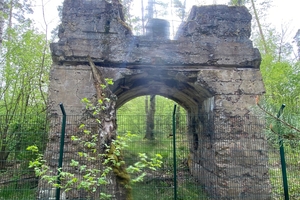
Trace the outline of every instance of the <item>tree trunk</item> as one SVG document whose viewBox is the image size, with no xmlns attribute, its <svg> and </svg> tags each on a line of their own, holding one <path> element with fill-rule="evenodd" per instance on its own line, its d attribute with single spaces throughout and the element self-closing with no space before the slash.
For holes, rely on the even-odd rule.
<svg viewBox="0 0 300 200">
<path fill-rule="evenodd" d="M 149 140 L 153 140 L 155 139 L 154 136 L 154 123 L 155 107 L 155 95 L 151 95 L 150 98 L 150 109 L 148 110 L 147 117 L 146 129 L 146 133 L 144 138 Z"/>
<path fill-rule="evenodd" d="M 4 22 L 4 15 L 3 17 L 4 11 L 4 0 L 0 0 L 0 48 L 2 45 L 3 36 Z"/>
<path fill-rule="evenodd" d="M 172 35 L 174 38 L 175 35 L 174 22 L 173 18 L 171 21 L 172 31 Z M 171 6 L 170 10 L 171 12 L 171 16 L 173 16 L 173 8 L 174 4 L 173 6 L 173 0 L 171 0 Z"/>
<path fill-rule="evenodd" d="M 154 0 L 148 0 L 148 20 L 151 19 L 153 19 L 154 11 Z"/>
<path fill-rule="evenodd" d="M 142 33 L 144 36 L 145 32 L 145 25 L 144 10 L 144 2 L 143 1 L 145 0 L 141 0 L 141 5 L 142 19 Z"/>
<path fill-rule="evenodd" d="M 297 60 L 300 61 L 300 30 L 299 28 L 294 38 L 295 41 L 298 49 L 296 56 Z"/>
<path fill-rule="evenodd" d="M 112 141 L 116 139 L 116 132 L 117 128 L 116 117 L 116 106 L 115 108 L 117 98 L 112 92 L 109 87 L 100 71 L 96 67 L 92 61 L 90 57 L 88 57 L 89 63 L 91 67 L 94 80 L 94 84 L 96 89 L 97 99 L 98 103 L 100 99 L 103 103 L 102 108 L 96 116 L 96 120 L 99 120 L 100 122 L 98 130 L 99 136 L 99 145 L 98 143 L 100 153 L 107 154 L 113 153 L 113 148 Z M 113 197 L 113 199 L 120 200 L 127 200 L 131 199 L 131 190 L 129 186 L 129 178 L 125 177 L 129 177 L 126 171 L 125 166 L 121 166 L 117 167 L 112 164 L 113 172 L 110 176 L 110 183 L 106 187 Z M 108 145 L 111 149 L 106 149 Z M 123 158 L 118 157 L 118 160 L 121 159 Z"/>
<path fill-rule="evenodd" d="M 2 144 L 0 155 L 0 171 L 6 170 L 7 166 L 7 159 L 9 155 L 10 152 L 8 150 L 7 152 L 6 145 Z"/>
<path fill-rule="evenodd" d="M 148 97 L 146 94 L 145 99 L 145 114 L 148 115 L 149 108 L 148 105 Z"/>
<path fill-rule="evenodd" d="M 101 72 L 97 69 L 95 65 L 92 61 L 90 57 L 89 58 L 89 63 L 92 69 L 92 74 L 93 74 L 95 89 L 96 87 L 97 103 L 100 99 L 103 103 L 103 109 L 97 113 L 96 118 L 100 121 L 101 127 L 99 131 L 100 139 L 101 142 L 100 147 L 105 151 L 106 149 L 106 145 L 110 145 L 111 141 L 116 138 L 116 127 L 117 129 L 116 120 L 116 110 L 115 106 L 116 102 L 116 97 L 109 88 L 105 80 L 101 74 Z M 105 101 L 105 99 L 109 99 L 109 101 Z M 105 88 L 102 86 L 105 85 Z"/>
<path fill-rule="evenodd" d="M 255 16 L 255 20 L 256 20 L 258 26 L 259 32 L 260 35 L 262 40 L 265 53 L 268 54 L 268 49 L 267 45 L 263 32 L 261 24 L 259 18 L 258 13 L 255 6 L 254 0 L 251 0 L 252 8 L 253 6 L 253 11 Z"/>
<path fill-rule="evenodd" d="M 0 152 L 0 171 L 6 170 L 7 166 L 7 160 L 10 153 L 10 152 L 7 147 L 8 128 L 9 127 L 8 124 L 4 128 L 0 130 L 1 131 L 0 134 L 0 138 L 2 142 L 1 141 Z"/>
<path fill-rule="evenodd" d="M 181 128 L 180 121 L 180 117 L 181 119 L 180 112 L 180 106 L 178 106 L 176 112 L 176 128 L 177 132 L 181 133 L 180 126 Z"/>
<path fill-rule="evenodd" d="M 13 6 L 13 0 L 10 0 L 9 7 L 9 14 L 8 19 L 9 17 L 8 24 L 8 28 L 11 29 L 12 27 L 13 12 L 13 8 L 14 4 Z M 11 40 L 10 36 L 11 37 L 9 33 L 8 36 L 7 40 L 10 41 Z"/>
<path fill-rule="evenodd" d="M 186 11 L 186 0 L 184 0 L 182 12 L 182 17 L 181 22 L 183 22 L 185 18 L 186 13 L 185 9 Z"/>
</svg>

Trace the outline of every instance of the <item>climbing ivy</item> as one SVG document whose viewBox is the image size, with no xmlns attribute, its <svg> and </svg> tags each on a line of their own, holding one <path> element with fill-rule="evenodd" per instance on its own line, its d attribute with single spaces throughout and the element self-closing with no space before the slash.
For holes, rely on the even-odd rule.
<svg viewBox="0 0 300 200">
<path fill-rule="evenodd" d="M 155 170 L 161 166 L 162 162 L 162 156 L 157 153 L 154 157 L 150 158 L 144 153 L 139 153 L 139 161 L 127 167 L 123 157 L 124 150 L 127 146 L 127 144 L 135 135 L 129 132 L 121 136 L 119 135 L 108 143 L 104 143 L 104 151 L 101 146 L 99 136 L 99 134 L 89 128 L 88 124 L 83 123 L 78 127 L 80 134 L 74 135 L 71 136 L 71 142 L 77 146 L 78 152 L 75 153 L 79 156 L 79 160 L 73 159 L 66 165 L 71 167 L 71 169 L 67 171 L 61 168 L 56 169 L 57 171 L 53 173 L 53 172 L 45 159 L 44 159 L 37 146 L 30 146 L 26 149 L 36 155 L 36 158 L 29 163 L 29 167 L 34 169 L 36 176 L 44 180 L 55 188 L 60 188 L 65 192 L 75 189 L 82 189 L 88 193 L 91 196 L 98 191 L 101 186 L 110 184 L 110 176 L 114 174 L 119 184 L 125 186 L 127 195 L 126 199 L 132 199 L 131 194 L 131 184 L 142 181 L 145 175 L 146 175 L 145 170 Z M 111 101 L 109 98 L 103 97 L 102 99 L 98 99 L 96 103 L 91 102 L 89 99 L 85 98 L 81 101 L 86 105 L 86 110 L 90 111 L 95 118 L 100 112 L 105 111 L 105 102 Z M 104 191 L 100 191 L 100 199 L 108 199 L 112 196 Z M 106 79 L 106 84 L 101 87 L 105 88 L 109 84 L 113 84 L 112 79 Z M 101 124 L 100 120 L 96 118 L 96 122 Z M 102 165 L 96 165 L 100 160 Z M 57 182 L 58 178 L 62 181 Z"/>
</svg>

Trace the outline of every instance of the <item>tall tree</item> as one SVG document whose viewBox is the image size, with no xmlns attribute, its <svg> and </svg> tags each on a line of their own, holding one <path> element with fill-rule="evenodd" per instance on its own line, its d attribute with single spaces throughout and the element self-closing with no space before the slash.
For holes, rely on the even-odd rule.
<svg viewBox="0 0 300 200">
<path fill-rule="evenodd" d="M 147 18 L 149 19 L 153 19 L 154 15 L 154 6 L 155 0 L 148 0 L 148 8 L 147 6 L 148 11 Z"/>
<path fill-rule="evenodd" d="M 11 132 L 10 126 L 16 122 L 21 123 L 27 120 L 28 114 L 33 115 L 38 115 L 46 110 L 46 104 L 45 100 L 48 82 L 48 76 L 51 60 L 49 50 L 44 57 L 44 46 L 48 44 L 43 34 L 38 34 L 34 33 L 34 30 L 27 30 L 20 34 L 21 30 L 19 29 L 14 29 L 10 31 L 11 41 L 3 41 L 3 47 L 6 51 L 5 56 L 5 64 L 2 66 L 4 70 L 1 76 L 2 81 L 2 86 L 0 90 L 0 114 L 5 120 L 5 126 L 1 126 L 0 135 L 1 139 L 0 146 L 2 154 L 0 154 L 0 160 L 5 162 L 10 152 L 8 149 L 14 148 L 9 144 L 16 144 L 16 137 L 15 132 Z M 42 65 L 44 65 L 43 71 L 40 70 Z M 3 163 L 0 168 L 5 166 Z"/>
<path fill-rule="evenodd" d="M 265 53 L 268 53 L 268 49 L 266 40 L 264 35 L 262 26 L 260 21 L 260 17 L 259 17 L 258 13 L 254 0 L 251 0 L 251 3 L 255 18 L 259 31 L 259 34 L 261 38 Z"/>
<path fill-rule="evenodd" d="M 236 6 L 241 6 L 245 5 L 246 1 L 247 0 L 230 0 L 229 5 Z"/>
<path fill-rule="evenodd" d="M 296 56 L 298 61 L 300 61 L 300 30 L 299 28 L 295 36 L 294 37 L 294 41 L 296 42 L 297 50 L 297 55 Z"/>
<path fill-rule="evenodd" d="M 146 96 L 145 103 L 145 108 L 149 108 L 150 109 L 146 109 L 146 131 L 145 138 L 151 140 L 155 139 L 154 138 L 154 127 L 155 105 L 155 99 L 156 95 L 152 94 L 151 96 L 150 94 L 150 106 L 148 106 L 148 100 Z M 166 12 L 165 11 L 161 12 L 157 7 L 158 6 L 166 7 L 167 4 L 161 1 L 153 0 L 148 0 L 148 16 L 147 14 L 148 20 L 149 20 L 153 19 L 155 13 L 155 17 L 166 14 Z"/>
<path fill-rule="evenodd" d="M 19 127 L 33 115 L 36 116 L 46 111 L 46 101 L 48 81 L 48 75 L 51 63 L 51 59 L 48 46 L 49 44 L 45 35 L 37 32 L 31 24 L 25 13 L 32 12 L 29 1 L 25 0 L 21 1 L 10 0 L 4 2 L 4 15 L 8 16 L 4 21 L 2 43 L 2 61 L 0 64 L 0 79 L 1 83 L 0 92 L 0 113 L 4 126 L 0 126 L 0 168 L 5 169 L 8 157 L 12 151 L 22 148 L 19 146 L 21 136 L 19 130 L 12 127 Z"/>
<path fill-rule="evenodd" d="M 135 34 L 138 35 L 142 34 L 142 24 L 141 26 L 142 21 L 141 17 L 134 9 L 136 8 L 135 3 L 138 1 L 132 0 L 120 0 L 121 2 L 121 4 L 119 4 L 120 9 L 124 10 L 123 11 L 123 14 L 124 16 L 122 20 L 126 21 L 126 22 L 130 27 Z M 119 2 L 119 0 L 115 0 L 114 2 Z"/>
<path fill-rule="evenodd" d="M 286 37 L 285 31 L 278 32 L 274 29 L 265 30 L 265 38 L 269 49 L 268 53 L 261 51 L 262 58 L 262 62 L 260 68 L 264 82 L 266 90 L 266 94 L 264 100 L 265 105 L 267 105 L 270 109 L 274 108 L 274 111 L 278 109 L 278 105 L 284 103 L 288 105 L 285 112 L 292 113 L 296 113 L 297 111 L 296 107 L 297 107 L 295 99 L 297 99 L 299 95 L 300 89 L 299 78 L 300 80 L 299 69 L 299 64 L 294 62 L 294 59 L 292 59 L 292 52 L 291 45 L 286 41 Z M 264 48 L 260 36 L 257 41 L 254 37 L 254 41 L 259 49 Z"/>
<path fill-rule="evenodd" d="M 147 113 L 146 131 L 145 137 L 143 138 L 150 140 L 154 140 L 154 130 L 155 122 L 154 124 L 155 116 L 156 105 L 155 98 L 156 100 L 156 95 L 150 95 L 150 106 Z"/>
<path fill-rule="evenodd" d="M 182 23 L 186 17 L 186 0 L 172 0 L 174 1 L 174 5 L 176 17 L 177 15 Z"/>
<path fill-rule="evenodd" d="M 148 19 L 159 18 L 163 18 L 168 12 L 167 13 L 168 2 L 166 3 L 165 1 L 159 0 L 148 0 L 148 4 L 147 9 L 148 10 L 146 18 Z"/>
<path fill-rule="evenodd" d="M 144 2 L 145 1 L 141 0 L 141 8 L 142 20 L 141 18 L 142 22 L 142 33 L 144 36 L 145 32 L 145 22 L 144 7 Z"/>
<path fill-rule="evenodd" d="M 271 5 L 271 0 L 231 0 L 229 4 L 238 6 L 243 5 L 247 6 L 254 17 L 254 25 L 252 29 L 252 37 L 255 44 L 260 50 L 262 57 L 262 62 L 260 67 L 266 89 L 265 103 L 272 107 L 276 105 L 280 102 L 290 102 L 298 96 L 300 87 L 298 83 L 300 78 L 298 74 L 299 66 L 293 62 L 292 55 L 292 47 L 286 38 L 288 30 L 287 27 L 283 27 L 279 33 L 269 25 L 264 23 L 267 20 L 264 20 L 268 13 L 266 12 Z"/>
<path fill-rule="evenodd" d="M 0 47 L 2 43 L 3 34 L 4 24 L 4 0 L 0 0 Z"/>
</svg>

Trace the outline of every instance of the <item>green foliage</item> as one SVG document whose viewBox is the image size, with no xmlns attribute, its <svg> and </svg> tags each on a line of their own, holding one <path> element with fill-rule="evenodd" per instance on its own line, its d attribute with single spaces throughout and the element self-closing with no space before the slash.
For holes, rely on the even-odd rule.
<svg viewBox="0 0 300 200">
<path fill-rule="evenodd" d="M 285 155 L 287 166 L 288 181 L 290 197 L 293 199 L 299 198 L 299 178 L 300 174 L 298 169 L 299 167 L 299 142 L 300 138 L 299 123 L 299 96 L 300 88 L 299 82 L 300 78 L 299 71 L 299 62 L 295 62 L 293 58 L 291 45 L 287 42 L 287 29 L 282 29 L 280 33 L 273 29 L 269 25 L 261 27 L 268 27 L 263 30 L 265 41 L 262 39 L 261 34 L 253 34 L 255 44 L 260 50 L 262 57 L 262 62 L 260 68 L 264 83 L 265 83 L 266 94 L 260 102 L 263 111 L 259 113 L 265 116 L 267 126 L 271 126 L 265 132 L 270 145 L 269 150 L 269 165 L 270 181 L 272 185 L 272 199 L 283 199 L 283 191 L 280 161 L 279 160 L 279 141 L 282 141 L 285 151 Z M 276 120 L 276 115 L 282 103 L 286 105 L 284 112 L 280 119 L 281 121 Z M 266 14 L 266 9 L 261 9 L 258 15 Z M 277 151 L 272 152 L 273 148 Z M 268 6 L 267 2 L 265 5 Z"/>
<path fill-rule="evenodd" d="M 180 18 L 181 22 L 183 22 L 187 16 L 186 15 L 186 0 L 173 0 L 174 8 L 175 8 L 175 12 L 176 16 L 178 16 Z"/>
<path fill-rule="evenodd" d="M 131 115 L 129 114 L 138 115 L 142 115 L 146 114 L 145 111 L 145 96 L 139 96 L 141 97 L 137 97 L 129 101 L 121 107 L 118 110 L 118 114 L 123 115 Z M 172 100 L 162 96 L 156 95 L 156 108 L 157 106 L 156 113 L 158 115 L 164 115 L 170 113 L 172 115 L 174 107 L 175 102 Z M 186 112 L 184 109 L 180 109 L 180 114 L 186 114 Z"/>
<path fill-rule="evenodd" d="M 96 104 L 92 104 L 94 103 L 89 100 L 90 99 L 84 98 L 80 101 L 85 104 L 85 108 L 90 111 L 93 111 L 93 115 L 96 115 L 102 111 L 104 111 L 106 109 L 105 102 L 110 102 L 110 99 L 105 97 L 103 99 L 99 99 Z M 104 85 L 101 85 L 104 90 L 107 86 L 103 84 Z M 99 122 L 99 119 L 96 120 Z M 85 131 L 87 131 L 86 129 Z"/>
<path fill-rule="evenodd" d="M 299 199 L 300 183 L 299 179 L 300 175 L 299 168 L 299 156 L 300 149 L 299 140 L 298 140 L 296 145 L 291 145 L 287 143 L 284 144 L 286 164 L 287 164 L 288 185 L 289 189 L 289 193 L 290 199 Z M 270 180 L 272 187 L 272 199 L 279 200 L 283 200 L 284 194 L 282 183 L 282 175 L 279 154 L 278 145 L 277 148 L 269 150 L 269 168 Z"/>
<path fill-rule="evenodd" d="M 138 134 L 127 143 L 128 147 L 124 150 L 124 159 L 126 163 L 131 165 L 134 169 L 136 161 L 139 156 L 144 157 L 144 155 L 137 152 L 145 152 L 146 156 L 154 158 L 157 154 L 162 157 L 161 162 L 162 160 L 161 166 L 154 171 L 144 168 L 146 173 L 147 174 L 143 174 L 143 181 L 134 183 L 132 186 L 133 199 L 153 199 L 153 195 L 157 199 L 163 200 L 166 199 L 174 199 L 173 176 L 173 169 L 174 165 L 173 160 L 173 150 L 172 137 L 169 137 L 166 133 L 157 136 L 156 140 L 147 140 L 143 139 L 143 135 Z M 187 134 L 178 134 L 176 137 L 177 162 L 178 188 L 178 199 L 200 199 L 209 199 L 200 185 L 192 179 L 192 178 L 185 162 L 188 156 L 189 152 L 187 138 Z M 139 165 L 144 165 L 144 160 L 141 164 Z M 131 176 L 132 180 L 133 176 Z"/>
<path fill-rule="evenodd" d="M 241 6 L 245 5 L 245 4 L 247 0 L 230 0 L 229 5 L 236 6 Z"/>
<path fill-rule="evenodd" d="M 8 114 L 12 115 L 17 114 L 26 114 L 35 112 L 35 113 L 43 111 L 46 107 L 47 87 L 48 87 L 49 71 L 51 64 L 50 51 L 49 53 L 48 47 L 46 53 L 44 50 L 48 44 L 44 35 L 35 33 L 35 30 L 25 27 L 21 27 L 9 30 L 11 40 L 7 41 L 3 41 L 5 63 L 3 63 L 0 74 L 0 79 L 3 86 L 0 90 L 0 114 Z"/>
<path fill-rule="evenodd" d="M 155 169 L 161 167 L 162 161 L 161 162 L 162 157 L 160 154 L 156 154 L 155 157 L 151 158 L 147 158 L 149 157 L 145 154 L 147 153 L 139 153 L 138 158 L 139 156 L 139 161 L 134 164 L 135 165 L 130 165 L 127 169 L 128 172 L 132 174 L 135 174 L 140 173 L 139 175 L 132 179 L 132 182 L 135 183 L 143 181 L 143 180 L 146 175 L 146 173 L 145 172 L 141 172 L 145 169 L 149 169 L 155 171 L 157 170 Z"/>
<path fill-rule="evenodd" d="M 45 138 L 47 137 L 48 125 L 46 120 L 46 116 L 42 115 L 26 115 L 22 116 L 18 115 L 0 115 L 0 145 L 1 149 L 0 154 L 0 171 L 4 173 L 7 169 L 7 163 L 11 162 L 15 162 L 16 160 L 21 161 L 20 169 L 28 170 L 28 160 L 33 158 L 33 154 L 28 154 L 25 150 L 28 145 L 33 143 L 41 149 L 44 150 L 45 148 Z"/>
<path fill-rule="evenodd" d="M 298 109 L 294 109 L 298 107 L 298 98 L 300 89 L 299 78 L 300 80 L 299 69 L 299 63 L 296 63 L 291 59 L 292 53 L 290 44 L 286 42 L 283 34 L 280 34 L 273 29 L 268 29 L 270 30 L 266 30 L 265 38 L 267 42 L 267 53 L 262 53 L 262 61 L 260 69 L 263 79 L 265 86 L 266 92 L 265 96 L 260 103 L 267 109 L 275 113 L 283 103 L 286 104 L 285 114 L 298 114 Z M 263 49 L 262 40 L 258 38 L 254 40 L 259 49 Z"/>
<path fill-rule="evenodd" d="M 167 14 L 167 10 L 169 3 L 161 0 L 153 0 L 153 8 L 154 16 L 152 17 L 157 18 L 162 18 L 166 16 Z"/>
<path fill-rule="evenodd" d="M 0 194 L 0 200 L 16 199 L 21 200 L 35 199 L 36 197 L 36 191 L 32 189 L 32 185 L 23 183 L 19 185 L 18 189 L 16 189 L 16 185 L 15 184 L 11 184 L 7 186 L 3 187 L 1 187 Z"/>
<path fill-rule="evenodd" d="M 43 149 L 41 142 L 44 138 L 46 134 L 37 134 L 45 131 L 46 117 L 41 117 L 46 109 L 47 99 L 46 101 L 49 76 L 49 71 L 51 64 L 51 58 L 48 46 L 49 44 L 44 34 L 38 33 L 30 24 L 23 21 L 24 19 L 19 18 L 23 23 L 6 29 L 5 36 L 2 42 L 0 70 L 0 112 L 2 124 L 0 126 L 0 148 L 2 151 L 0 154 L 0 170 L 5 169 L 7 160 L 22 159 L 27 157 L 26 153 L 21 153 L 28 145 L 28 141 L 36 141 L 36 145 Z M 40 126 L 28 126 L 34 121 L 40 121 Z M 15 2 L 21 7 L 26 5 Z"/>
<path fill-rule="evenodd" d="M 125 18 L 126 23 L 128 23 L 128 24 L 133 31 L 138 35 L 140 35 L 142 34 L 141 19 L 134 10 L 135 6 L 134 3 L 136 3 L 132 0 L 122 0 L 123 10 Z"/>
<path fill-rule="evenodd" d="M 279 145 L 282 144 L 285 152 L 286 167 L 288 178 L 288 182 L 289 192 L 290 198 L 295 199 L 299 198 L 299 179 L 300 175 L 299 170 L 299 162 L 300 142 L 299 118 L 300 120 L 299 115 L 295 115 L 299 111 L 295 110 L 291 113 L 288 111 L 293 109 L 286 110 L 281 117 L 277 120 L 276 116 L 276 112 L 274 112 L 274 104 L 272 105 L 275 101 L 266 102 L 266 99 L 263 106 L 259 105 L 263 111 L 263 115 L 267 113 L 266 122 L 267 125 L 270 125 L 270 128 L 265 130 L 265 135 L 268 140 L 269 144 L 269 167 L 270 181 L 272 185 L 272 199 L 283 199 L 284 193 L 282 183 L 282 176 L 281 171 L 283 166 L 280 165 L 279 154 Z M 277 110 L 278 113 L 279 107 L 278 105 Z"/>
<path fill-rule="evenodd" d="M 109 85 L 113 85 L 114 83 L 113 84 L 113 79 L 109 78 L 105 78 L 106 83 Z"/>
<path fill-rule="evenodd" d="M 41 153 L 39 153 L 38 147 L 34 145 L 27 148 L 28 151 L 30 151 L 36 155 L 36 159 L 29 162 L 29 167 L 34 169 L 37 176 L 51 184 L 54 187 L 58 187 L 64 189 L 64 191 L 68 191 L 74 188 L 83 189 L 88 192 L 96 192 L 97 188 L 102 185 L 106 185 L 109 183 L 108 176 L 113 170 L 115 167 L 118 168 L 125 166 L 125 162 L 120 159 L 124 148 L 127 147 L 127 143 L 134 135 L 128 132 L 128 133 L 122 136 L 118 136 L 117 140 L 113 140 L 110 146 L 107 146 L 107 150 L 105 154 L 98 154 L 95 152 L 96 148 L 97 137 L 95 136 L 95 140 L 91 142 L 89 141 L 80 141 L 80 143 L 90 151 L 86 152 L 78 152 L 78 155 L 89 161 L 93 161 L 97 159 L 103 160 L 104 167 L 100 170 L 86 164 L 82 164 L 81 161 L 72 160 L 69 165 L 74 168 L 77 168 L 82 175 L 82 179 L 76 178 L 76 174 L 64 171 L 61 169 L 57 170 L 60 171 L 60 175 L 48 175 L 54 173 L 49 172 L 50 168 L 46 163 Z M 158 154 L 154 158 L 149 158 L 144 154 L 140 153 L 140 160 L 132 166 L 127 166 L 126 171 L 136 178 L 132 179 L 132 183 L 133 183 L 142 181 L 145 174 L 143 171 L 144 168 L 155 170 L 161 166 L 161 161 L 162 157 Z M 58 176 L 64 182 L 61 184 L 57 184 Z M 109 196 L 108 194 L 102 193 L 103 198 Z M 73 137 L 73 142 L 78 140 Z M 97 154 L 91 154 L 91 152 L 95 153 Z"/>
<path fill-rule="evenodd" d="M 266 12 L 271 5 L 271 1 L 267 0 L 260 2 L 253 0 L 251 0 L 251 7 L 249 7 L 250 11 L 254 13 L 256 24 L 259 28 L 253 26 L 252 39 L 256 47 L 261 51 L 262 61 L 260 68 L 263 78 L 264 84 L 265 82 L 266 94 L 262 104 L 274 112 L 284 103 L 289 104 L 287 107 L 288 113 L 295 113 L 295 99 L 298 98 L 299 90 L 299 64 L 293 59 L 292 46 L 288 41 L 288 27 L 282 26 L 282 30 L 278 31 L 269 24 L 265 23 L 265 18 L 268 13 Z M 232 4 L 237 4 L 239 0 L 231 0 Z"/>
<path fill-rule="evenodd" d="M 128 173 L 134 174 L 135 178 L 132 182 L 142 181 L 144 175 L 143 168 L 154 170 L 161 165 L 161 156 L 157 155 L 153 158 L 149 158 L 144 154 L 140 154 L 140 161 L 133 165 L 134 167 L 130 166 L 127 168 L 123 158 L 123 151 L 127 146 L 126 142 L 128 142 L 134 135 L 128 132 L 126 134 L 117 136 L 117 139 L 113 139 L 104 143 L 105 148 L 103 150 L 103 145 L 99 139 L 98 133 L 96 133 L 92 130 L 88 129 L 88 124 L 80 124 L 79 127 L 82 133 L 79 135 L 72 135 L 70 140 L 79 147 L 76 148 L 81 150 L 77 152 L 80 159 L 78 160 L 71 160 L 69 166 L 73 168 L 73 172 L 61 169 L 57 169 L 59 175 L 54 175 L 40 153 L 38 153 L 38 148 L 35 146 L 28 147 L 27 150 L 37 154 L 36 159 L 30 162 L 29 167 L 34 169 L 36 175 L 56 188 L 62 188 L 65 192 L 75 188 L 85 190 L 88 194 L 95 193 L 103 185 L 107 185 L 110 181 L 110 177 L 112 173 L 115 175 L 119 183 L 125 186 L 126 190 L 130 191 L 130 177 Z M 104 96 L 93 104 L 89 99 L 85 98 L 81 101 L 86 104 L 86 109 L 92 112 L 95 117 L 105 111 L 105 104 L 111 101 L 108 98 Z M 111 196 L 104 191 L 101 190 L 101 199 L 110 198 Z M 106 83 L 102 86 L 104 90 L 107 85 L 112 85 L 113 83 L 112 79 L 105 79 Z M 101 125 L 101 119 L 96 119 L 96 122 Z M 101 163 L 99 166 L 99 160 Z M 76 171 L 79 171 L 79 175 Z"/>
<path fill-rule="evenodd" d="M 126 131 L 130 131 L 139 134 L 145 135 L 147 118 L 145 110 L 145 96 L 141 96 L 133 99 L 126 103 L 118 109 L 117 115 L 118 123 L 123 123 L 121 122 L 126 121 L 126 126 L 119 126 L 118 131 L 120 133 L 125 133 Z M 156 99 L 156 109 L 154 119 L 154 131 L 155 137 L 162 133 L 171 134 L 169 130 L 172 130 L 172 115 L 174 107 L 175 102 L 169 99 L 162 96 L 157 95 L 155 99 Z M 185 127 L 181 125 L 186 124 L 186 110 L 178 105 L 176 114 L 179 118 L 176 123 L 180 125 L 179 127 Z M 185 130 L 181 129 L 176 130 L 181 133 Z"/>
</svg>

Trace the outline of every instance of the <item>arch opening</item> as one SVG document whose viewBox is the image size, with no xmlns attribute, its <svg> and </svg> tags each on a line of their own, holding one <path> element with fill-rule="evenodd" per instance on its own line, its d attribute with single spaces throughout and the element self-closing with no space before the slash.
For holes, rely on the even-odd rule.
<svg viewBox="0 0 300 200">
<path fill-rule="evenodd" d="M 150 67 L 150 69 L 131 69 L 118 75 L 114 80 L 114 84 L 112 88 L 113 93 L 117 96 L 116 109 L 117 107 L 117 114 L 118 134 L 122 134 L 128 131 L 138 134 L 138 138 L 131 148 L 136 148 L 135 153 L 144 148 L 153 152 L 162 153 L 165 158 L 164 163 L 168 163 L 161 171 L 172 171 L 169 167 L 173 167 L 170 160 L 171 150 L 175 148 L 180 152 L 178 158 L 182 164 L 181 172 L 187 176 L 193 176 L 196 182 L 192 183 L 197 186 L 199 191 L 202 191 L 201 185 L 205 182 L 199 184 L 198 169 L 201 165 L 200 160 L 207 160 L 207 146 L 211 146 L 209 143 L 213 134 L 211 127 L 211 119 L 214 109 L 214 95 L 210 89 L 198 83 L 199 75 L 198 71 L 186 73 L 172 69 L 159 69 Z M 128 105 L 132 102 L 133 107 L 138 106 L 137 99 L 145 99 L 145 95 L 153 96 L 156 95 L 160 98 L 169 100 L 169 110 L 163 113 L 160 105 L 156 104 L 154 119 L 152 126 L 153 130 L 154 139 L 150 141 L 147 135 L 149 130 L 147 126 L 149 122 L 144 106 L 136 108 L 142 114 L 131 115 L 137 111 L 128 110 Z M 175 130 L 179 132 L 176 137 L 179 141 L 177 147 L 173 147 L 171 143 L 173 138 L 172 131 L 172 116 L 174 103 L 178 104 L 185 112 L 179 117 L 180 121 Z M 129 114 L 126 119 L 121 114 L 125 109 Z M 131 121 L 128 123 L 132 128 L 126 127 L 126 120 Z M 132 157 L 132 153 L 130 152 L 126 154 Z M 163 147 L 158 145 L 168 144 Z M 167 151 L 162 150 L 167 148 Z"/>
<path fill-rule="evenodd" d="M 155 109 L 153 126 L 154 139 L 147 139 L 147 135 L 149 119 L 148 118 L 151 107 L 151 98 L 154 95 L 144 95 L 131 99 L 118 108 L 117 113 L 118 134 L 122 135 L 128 132 L 136 135 L 128 143 L 128 147 L 124 153 L 125 162 L 129 165 L 134 164 L 137 160 L 139 153 L 146 153 L 146 156 L 150 158 L 157 154 L 161 154 L 163 163 L 154 173 L 148 172 L 144 178 L 144 181 L 133 186 L 133 195 L 134 199 L 140 199 L 144 195 L 153 197 L 154 192 L 156 197 L 164 197 L 173 190 L 174 168 L 175 164 L 177 167 L 177 177 L 179 190 L 178 195 L 186 195 L 187 198 L 207 195 L 196 178 L 191 178 L 191 171 L 190 167 L 192 162 L 191 153 L 198 150 L 198 141 L 194 141 L 196 136 L 198 139 L 199 129 L 196 127 L 195 118 L 188 117 L 190 112 L 183 107 L 178 106 L 175 114 L 176 122 L 176 142 L 174 147 L 173 142 L 174 136 L 172 130 L 172 120 L 175 101 L 169 98 L 159 95 L 155 95 Z M 174 148 L 176 151 L 176 161 L 174 161 L 173 152 Z M 197 187 L 197 196 L 194 192 L 195 187 Z M 195 121 L 188 122 L 191 118 Z M 194 185 L 193 188 L 186 186 Z M 193 134 L 189 131 L 195 131 Z M 202 123 L 201 127 L 205 126 Z"/>
<path fill-rule="evenodd" d="M 206 112 L 210 112 L 212 109 L 212 105 L 208 105 L 209 99 L 213 98 L 213 96 L 209 91 L 209 90 L 197 84 L 197 72 L 193 73 L 189 72 L 188 75 L 182 72 L 178 72 L 175 70 L 171 71 L 167 70 L 160 70 L 156 69 L 141 70 L 137 71 L 131 70 L 128 75 L 124 75 L 120 78 L 114 80 L 115 82 L 112 89 L 113 92 L 118 98 L 116 107 L 119 108 L 127 102 L 137 97 L 145 95 L 159 95 L 165 97 L 174 101 L 187 110 L 188 115 L 193 113 L 198 114 Z"/>
</svg>

